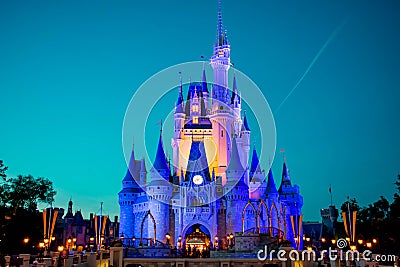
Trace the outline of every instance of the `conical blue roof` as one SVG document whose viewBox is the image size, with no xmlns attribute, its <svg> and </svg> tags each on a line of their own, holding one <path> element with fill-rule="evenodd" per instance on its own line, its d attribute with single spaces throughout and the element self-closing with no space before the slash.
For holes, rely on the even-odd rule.
<svg viewBox="0 0 400 267">
<path fill-rule="evenodd" d="M 274 193 L 278 193 L 277 188 L 276 190 L 276 185 L 275 185 L 273 176 L 271 168 L 268 173 L 267 185 L 266 192 L 268 194 Z"/>
<path fill-rule="evenodd" d="M 237 90 L 236 76 L 234 73 L 233 82 L 233 87 L 231 99 L 231 104 L 234 104 L 235 99 L 238 98 L 239 98 L 239 96 Z M 240 103 L 240 98 L 239 101 Z"/>
<path fill-rule="evenodd" d="M 209 93 L 207 83 L 205 68 L 203 68 L 202 84 L 202 92 L 205 93 Z"/>
<path fill-rule="evenodd" d="M 236 138 L 233 138 L 232 141 L 232 147 L 230 160 L 227 169 L 227 171 L 244 171 L 244 169 L 241 163 L 239 154 L 236 141 Z"/>
<path fill-rule="evenodd" d="M 261 171 L 260 168 L 259 160 L 255 146 L 253 149 L 252 160 L 251 164 L 250 173 L 259 172 Z"/>
<path fill-rule="evenodd" d="M 143 190 L 137 183 L 136 181 L 139 181 L 139 173 L 141 169 L 142 165 L 141 161 L 135 160 L 134 147 L 132 147 L 132 149 L 129 163 L 127 172 L 122 182 L 123 182 L 123 190 L 127 191 L 127 190 L 134 193 L 138 192 L 142 192 Z"/>
<path fill-rule="evenodd" d="M 244 130 L 249 131 L 250 131 L 250 130 L 247 119 L 246 114 L 245 112 L 243 122 L 243 126 Z"/>
<path fill-rule="evenodd" d="M 281 184 L 279 189 L 279 193 L 282 193 L 282 187 L 285 186 L 291 186 L 291 182 L 287 166 L 286 167 L 286 162 L 285 160 L 283 164 L 282 177 Z"/>
<path fill-rule="evenodd" d="M 182 79 L 181 81 L 178 95 L 178 99 L 176 105 L 175 112 L 178 113 L 184 113 L 184 102 L 182 88 Z"/>
<path fill-rule="evenodd" d="M 158 146 L 155 159 L 153 166 L 154 169 L 159 170 L 168 170 L 169 172 L 169 167 L 168 163 L 163 147 L 162 136 L 160 131 L 159 143 L 158 141 Z"/>
</svg>

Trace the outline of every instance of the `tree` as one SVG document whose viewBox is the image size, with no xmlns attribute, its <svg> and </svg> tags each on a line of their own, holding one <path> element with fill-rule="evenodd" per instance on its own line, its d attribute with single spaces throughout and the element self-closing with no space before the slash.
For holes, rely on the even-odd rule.
<svg viewBox="0 0 400 267">
<path fill-rule="evenodd" d="M 47 203 L 49 204 L 53 202 L 56 192 L 53 187 L 53 183 L 46 178 L 41 177 L 35 178 L 31 175 L 24 176 L 19 174 L 16 178 L 5 178 L 5 182 L 3 183 L 2 188 L 1 202 L 5 207 L 13 209 L 15 211 L 20 208 L 32 211 L 37 210 L 37 203 Z"/>
<path fill-rule="evenodd" d="M 6 179 L 6 175 L 5 172 L 7 171 L 8 167 L 5 166 L 2 159 L 1 161 L 0 159 L 0 177 L 4 180 Z"/>
<path fill-rule="evenodd" d="M 341 206 L 342 213 L 343 212 L 348 212 L 348 208 L 350 207 L 350 211 L 359 211 L 360 209 L 360 205 L 359 207 L 357 200 L 355 198 L 345 201 Z"/>
<path fill-rule="evenodd" d="M 6 172 L 7 168 L 0 159 L 0 235 L 1 239 L 0 246 L 0 253 L 12 254 L 24 252 L 30 252 L 27 244 L 23 244 L 22 240 L 26 237 L 29 237 L 29 247 L 36 246 L 43 237 L 42 217 L 37 208 L 38 203 L 53 203 L 56 192 L 53 187 L 53 183 L 48 179 L 41 177 L 35 178 L 31 175 L 19 175 L 14 178 L 7 177 Z"/>
</svg>

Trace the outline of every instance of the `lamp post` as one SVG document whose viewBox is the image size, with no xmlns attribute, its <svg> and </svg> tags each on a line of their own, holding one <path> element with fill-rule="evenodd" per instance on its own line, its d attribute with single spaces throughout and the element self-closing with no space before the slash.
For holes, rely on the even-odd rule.
<svg viewBox="0 0 400 267">
<path fill-rule="evenodd" d="M 214 246 L 215 250 L 218 250 L 218 236 L 215 236 L 214 238 L 215 242 L 214 240 Z"/>
<path fill-rule="evenodd" d="M 59 253 L 58 258 L 58 267 L 61 267 L 62 263 L 61 265 L 62 257 L 62 253 L 64 249 L 64 246 L 58 246 L 57 250 L 58 250 Z"/>
<path fill-rule="evenodd" d="M 229 234 L 231 243 L 231 249 L 235 244 L 235 242 L 233 233 L 231 233 Z"/>
<path fill-rule="evenodd" d="M 72 242 L 72 247 L 74 251 L 76 248 L 76 243 L 77 239 L 78 238 L 74 237 L 72 239 L 73 244 Z"/>
<path fill-rule="evenodd" d="M 169 245 L 170 245 L 170 237 L 171 237 L 169 233 L 167 232 L 165 236 L 166 238 L 166 244 Z"/>
<path fill-rule="evenodd" d="M 69 236 L 67 239 L 67 247 L 68 251 L 71 251 L 72 245 L 72 238 Z"/>
<path fill-rule="evenodd" d="M 44 251 L 46 255 L 47 253 L 47 252 L 49 248 L 49 239 L 48 238 L 44 238 Z"/>
<path fill-rule="evenodd" d="M 23 240 L 24 245 L 25 247 L 26 253 L 28 253 L 28 249 L 29 237 L 25 237 Z"/>
<path fill-rule="evenodd" d="M 95 237 L 91 236 L 90 235 L 89 242 L 90 251 L 93 252 L 94 242 L 94 238 Z"/>
</svg>

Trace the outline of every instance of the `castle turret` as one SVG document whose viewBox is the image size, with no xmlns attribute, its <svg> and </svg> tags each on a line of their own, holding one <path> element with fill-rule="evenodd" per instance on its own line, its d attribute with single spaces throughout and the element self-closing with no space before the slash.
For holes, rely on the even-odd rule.
<svg viewBox="0 0 400 267">
<path fill-rule="evenodd" d="M 183 131 L 185 120 L 186 114 L 185 116 L 184 103 L 183 94 L 182 77 L 180 77 L 180 83 L 178 95 L 178 99 L 175 107 L 174 118 L 174 136 L 171 141 L 171 143 L 173 151 L 173 162 L 174 170 L 172 171 L 176 172 L 180 165 L 180 155 L 181 151 L 180 150 L 181 144 L 183 140 Z"/>
<path fill-rule="evenodd" d="M 149 210 L 151 211 L 152 215 L 157 223 L 157 229 L 156 238 L 160 241 L 165 241 L 165 235 L 169 230 L 169 216 L 170 212 L 169 205 L 172 194 L 172 186 L 169 182 L 170 176 L 170 171 L 168 162 L 164 150 L 162 139 L 162 131 L 160 131 L 159 141 L 155 159 L 152 168 L 150 172 L 151 176 L 151 180 L 146 189 L 146 191 L 149 197 Z M 154 235 L 153 221 L 149 218 L 147 220 L 149 237 L 155 236 Z"/>
<path fill-rule="evenodd" d="M 143 173 L 141 173 L 141 168 L 142 160 L 135 160 L 134 146 L 132 150 L 128 167 L 128 169 L 124 178 L 122 181 L 122 190 L 118 193 L 119 198 L 120 212 L 120 231 L 119 235 L 123 234 L 129 236 L 133 236 L 134 232 L 134 223 L 132 223 L 134 220 L 133 205 L 135 201 L 140 194 L 144 193 L 144 191 L 138 184 L 138 182 L 145 178 L 143 177 Z"/>
<path fill-rule="evenodd" d="M 250 146 L 251 142 L 250 135 L 251 137 L 251 131 L 248 122 L 246 114 L 246 111 L 244 111 L 243 123 L 242 124 L 240 138 L 241 145 L 240 146 L 240 156 L 243 166 L 248 166 Z"/>
<path fill-rule="evenodd" d="M 241 213 L 249 198 L 249 188 L 245 182 L 247 174 L 246 169 L 242 165 L 240 159 L 236 142 L 236 137 L 232 141 L 231 159 L 228 166 L 226 171 L 227 183 L 224 189 L 225 196 L 227 204 L 227 212 L 226 216 L 227 226 L 227 231 L 233 233 L 242 231 L 241 226 Z"/>
<path fill-rule="evenodd" d="M 278 191 L 279 193 L 279 197 L 286 210 L 285 215 L 286 213 L 286 239 L 291 240 L 293 244 L 295 244 L 294 240 L 295 234 L 292 229 L 290 216 L 294 216 L 297 225 L 299 220 L 298 217 L 302 214 L 303 198 L 300 194 L 300 191 L 298 185 L 292 185 L 288 169 L 286 165 L 286 160 L 285 158 L 283 165 L 281 185 Z M 302 247 L 302 238 L 300 238 L 300 247 Z M 300 232 L 299 236 L 302 236 L 302 232 Z"/>
<path fill-rule="evenodd" d="M 255 146 L 253 149 L 251 165 L 250 164 L 249 179 L 249 184 L 250 198 L 255 199 L 261 199 L 265 192 L 265 172 L 261 170 L 259 160 Z"/>
</svg>

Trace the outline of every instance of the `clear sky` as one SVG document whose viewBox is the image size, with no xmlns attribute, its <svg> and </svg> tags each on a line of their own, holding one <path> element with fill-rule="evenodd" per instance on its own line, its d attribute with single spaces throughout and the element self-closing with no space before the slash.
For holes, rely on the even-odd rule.
<svg viewBox="0 0 400 267">
<path fill-rule="evenodd" d="M 150 76 L 168 66 L 199 59 L 200 55 L 211 56 L 216 31 L 217 9 L 216 1 L 156 1 L 16 1 L 0 1 L 0 106 L 1 112 L 0 157 L 9 167 L 8 175 L 27 174 L 46 177 L 53 180 L 57 193 L 55 206 L 67 207 L 68 199 L 73 198 L 75 210 L 81 209 L 86 217 L 89 212 L 99 212 L 100 201 L 104 201 L 104 212 L 111 215 L 119 214 L 117 195 L 126 170 L 121 141 L 122 124 L 126 107 L 136 89 Z M 304 201 L 305 220 L 319 220 L 319 209 L 329 204 L 328 187 L 332 184 L 335 205 L 340 205 L 348 195 L 357 198 L 362 206 L 375 201 L 382 195 L 392 199 L 395 178 L 400 171 L 400 104 L 400 36 L 400 1 L 347 1 L 331 0 L 319 1 L 227 1 L 223 3 L 224 22 L 231 44 L 231 56 L 235 66 L 254 80 L 264 93 L 273 111 L 277 109 L 334 31 L 344 23 L 341 29 L 329 43 L 303 80 L 274 115 L 277 129 L 277 149 L 285 149 L 293 183 L 300 185 Z M 277 184 L 280 178 L 282 158 L 276 157 L 273 168 Z M 152 143 L 148 149 L 155 151 Z"/>
</svg>

